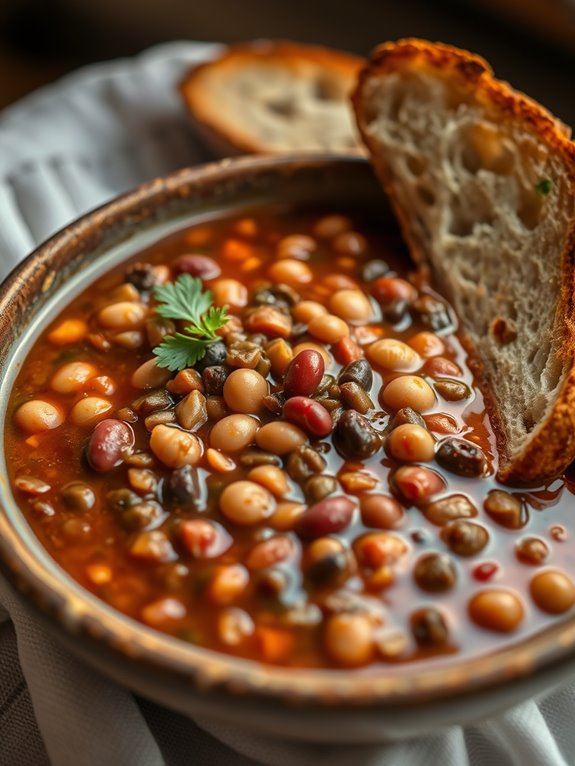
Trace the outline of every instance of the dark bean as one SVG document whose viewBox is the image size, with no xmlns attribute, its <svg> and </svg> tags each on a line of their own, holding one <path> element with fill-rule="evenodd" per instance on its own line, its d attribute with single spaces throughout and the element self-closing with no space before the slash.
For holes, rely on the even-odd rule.
<svg viewBox="0 0 575 766">
<path fill-rule="evenodd" d="M 285 401 L 285 397 L 282 392 L 278 392 L 267 395 L 263 398 L 262 403 L 265 408 L 270 412 L 275 415 L 281 415 Z"/>
<path fill-rule="evenodd" d="M 164 481 L 163 486 L 163 497 L 165 501 L 171 505 L 180 506 L 186 508 L 199 508 L 202 496 L 197 469 L 190 465 L 184 465 L 172 471 Z"/>
<path fill-rule="evenodd" d="M 243 452 L 239 457 L 239 461 L 242 466 L 249 468 L 256 467 L 262 465 L 270 465 L 281 466 L 281 458 L 275 454 L 254 449 Z"/>
<path fill-rule="evenodd" d="M 423 428 L 426 428 L 426 422 L 421 415 L 410 407 L 406 407 L 400 409 L 394 414 L 389 423 L 386 430 L 391 431 L 400 425 L 409 424 L 418 425 Z"/>
<path fill-rule="evenodd" d="M 411 310 L 415 317 L 427 328 L 435 332 L 444 331 L 454 326 L 448 307 L 441 301 L 430 295 L 420 295 L 411 305 Z"/>
<path fill-rule="evenodd" d="M 301 396 L 308 397 L 314 393 L 322 380 L 324 374 L 325 364 L 322 355 L 318 352 L 312 349 L 306 349 L 297 354 L 291 361 L 287 368 L 284 379 L 284 392 L 287 397 Z"/>
<path fill-rule="evenodd" d="M 423 555 L 416 561 L 413 574 L 416 582 L 420 588 L 426 591 L 435 593 L 444 592 L 451 589 L 454 585 L 456 581 L 456 569 L 450 557 L 445 554 L 433 553 L 429 553 Z"/>
<path fill-rule="evenodd" d="M 412 633 L 416 641 L 420 646 L 427 647 L 440 646 L 445 644 L 448 639 L 448 629 L 444 618 L 440 611 L 432 607 L 427 607 L 415 611 L 411 615 L 410 622 Z"/>
<path fill-rule="evenodd" d="M 328 391 L 332 385 L 336 383 L 334 376 L 328 374 L 324 374 L 314 394 L 314 398 L 320 398 L 322 395 L 329 396 Z"/>
<path fill-rule="evenodd" d="M 321 406 L 325 408 L 328 412 L 332 413 L 339 408 L 343 410 L 341 401 L 337 399 L 327 398 L 318 398 L 317 401 L 321 402 Z"/>
<path fill-rule="evenodd" d="M 156 389 L 139 397 L 131 403 L 131 409 L 141 416 L 145 416 L 156 411 L 166 410 L 174 403 L 168 392 L 164 389 Z"/>
<path fill-rule="evenodd" d="M 382 439 L 366 418 L 355 410 L 347 410 L 340 416 L 334 431 L 334 444 L 344 458 L 353 460 L 358 459 L 363 460 L 375 454 L 382 446 Z"/>
<path fill-rule="evenodd" d="M 520 540 L 516 545 L 515 550 L 516 556 L 522 563 L 535 566 L 544 563 L 549 553 L 549 548 L 545 541 L 540 538 L 534 537 L 527 537 Z"/>
<path fill-rule="evenodd" d="M 390 267 L 384 260 L 378 259 L 372 259 L 365 263 L 361 270 L 361 277 L 362 281 L 368 283 L 385 275 L 390 271 Z"/>
<path fill-rule="evenodd" d="M 436 452 L 436 460 L 442 467 L 456 474 L 467 477 L 476 478 L 486 474 L 488 467 L 487 460 L 482 450 L 478 447 L 470 442 L 455 438 L 447 438 L 440 442 L 439 446 Z"/>
<path fill-rule="evenodd" d="M 132 449 L 135 439 L 132 427 L 123 421 L 114 419 L 105 419 L 96 425 L 88 442 L 86 450 L 86 455 L 88 462 L 93 469 L 99 472 L 105 472 L 111 470 L 122 462 L 124 454 Z"/>
<path fill-rule="evenodd" d="M 145 328 L 148 343 L 152 348 L 161 344 L 164 338 L 168 335 L 173 335 L 176 331 L 176 326 L 171 320 L 158 316 L 154 316 L 146 321 Z"/>
<path fill-rule="evenodd" d="M 458 494 L 453 494 L 429 503 L 422 509 L 425 516 L 429 521 L 436 525 L 441 526 L 445 525 L 452 521 L 463 518 L 464 519 L 477 516 L 478 512 L 476 508 L 466 495 Z"/>
<path fill-rule="evenodd" d="M 444 379 L 435 381 L 434 386 L 435 390 L 441 397 L 447 401 L 460 401 L 469 398 L 471 395 L 471 389 L 465 384 L 459 381 Z"/>
<path fill-rule="evenodd" d="M 119 517 L 120 524 L 125 528 L 131 530 L 142 530 L 159 524 L 167 514 L 159 503 L 153 500 L 140 500 L 136 503 L 131 505 L 122 511 Z"/>
<path fill-rule="evenodd" d="M 409 305 L 405 300 L 394 300 L 381 306 L 382 316 L 385 321 L 390 324 L 395 325 L 401 322 L 407 314 Z"/>
<path fill-rule="evenodd" d="M 297 482 L 302 483 L 305 479 L 313 474 L 322 472 L 326 466 L 326 461 L 317 451 L 307 445 L 303 445 L 288 455 L 285 468 L 289 476 Z"/>
<path fill-rule="evenodd" d="M 261 596 L 268 598 L 277 598 L 286 590 L 289 584 L 289 577 L 285 571 L 275 568 L 260 570 L 255 573 L 253 577 L 254 587 Z"/>
<path fill-rule="evenodd" d="M 144 419 L 144 424 L 147 430 L 150 432 L 158 425 L 163 425 L 175 422 L 176 420 L 176 416 L 174 410 L 165 410 L 161 411 L 153 412 Z"/>
<path fill-rule="evenodd" d="M 216 521 L 204 519 L 192 519 L 181 522 L 178 526 L 178 531 L 181 544 L 192 557 L 198 559 L 210 559 L 218 557 L 227 551 L 233 543 L 233 539 L 225 527 Z"/>
<path fill-rule="evenodd" d="M 93 508 L 96 502 L 96 497 L 91 487 L 83 482 L 79 481 L 72 481 L 62 487 L 60 494 L 65 505 L 72 510 L 82 512 L 88 511 Z"/>
<path fill-rule="evenodd" d="M 375 409 L 375 406 L 366 391 L 358 384 L 354 382 L 341 383 L 341 396 L 346 405 L 347 406 L 365 415 L 368 411 Z"/>
<path fill-rule="evenodd" d="M 441 534 L 441 538 L 445 542 L 452 552 L 460 556 L 465 557 L 474 555 L 481 551 L 487 544 L 489 539 L 489 535 L 486 529 L 479 524 L 462 519 L 457 519 L 443 527 Z"/>
<path fill-rule="evenodd" d="M 168 538 L 165 533 L 159 530 L 155 530 L 141 533 L 137 536 L 130 547 L 129 552 L 132 557 L 141 561 L 152 563 L 161 563 L 170 561 L 177 557 L 177 556 Z"/>
<path fill-rule="evenodd" d="M 247 341 L 235 342 L 228 347 L 225 359 L 226 364 L 234 368 L 255 369 L 259 364 L 262 358 L 262 351 L 261 347 Z"/>
<path fill-rule="evenodd" d="M 337 552 L 331 552 L 324 556 L 312 562 L 306 571 L 307 578 L 317 586 L 330 586 L 334 587 L 341 584 L 347 579 L 350 567 L 349 555 L 346 551 L 342 550 Z"/>
<path fill-rule="evenodd" d="M 207 256 L 200 254 L 185 254 L 178 257 L 173 264 L 173 271 L 175 275 L 186 273 L 204 280 L 217 278 L 221 273 L 221 269 L 215 260 Z"/>
<path fill-rule="evenodd" d="M 221 340 L 208 345 L 204 357 L 197 362 L 194 366 L 197 371 L 201 372 L 208 367 L 221 365 L 225 362 L 227 353 L 226 345 Z"/>
<path fill-rule="evenodd" d="M 283 284 L 276 284 L 261 288 L 252 295 L 251 303 L 257 305 L 272 305 L 281 308 L 288 309 L 297 304 L 301 299 L 299 295 L 294 289 L 287 285 Z"/>
<path fill-rule="evenodd" d="M 311 503 L 316 503 L 337 491 L 338 483 L 334 476 L 320 474 L 314 474 L 305 480 L 304 491 L 307 501 Z"/>
<path fill-rule="evenodd" d="M 136 263 L 127 270 L 125 280 L 135 286 L 139 292 L 146 292 L 152 289 L 156 283 L 156 277 L 153 266 L 149 263 Z"/>
<path fill-rule="evenodd" d="M 126 488 L 121 488 L 123 489 L 111 490 L 106 495 L 106 502 L 110 508 L 116 511 L 122 511 L 131 506 L 139 502 L 141 498 L 138 494 Z"/>
<path fill-rule="evenodd" d="M 363 358 L 348 363 L 340 372 L 338 376 L 338 382 L 340 385 L 346 383 L 355 383 L 362 387 L 366 392 L 370 392 L 373 382 L 373 372 L 371 366 L 367 360 Z"/>
<path fill-rule="evenodd" d="M 222 395 L 224 384 L 228 376 L 229 372 L 225 366 L 217 365 L 216 365 L 205 368 L 202 374 L 203 381 L 205 388 L 206 395 Z"/>
<path fill-rule="evenodd" d="M 339 532 L 346 528 L 352 520 L 355 503 L 345 496 L 329 496 L 306 510 L 296 521 L 295 532 L 304 539 L 314 539 Z"/>
<path fill-rule="evenodd" d="M 519 529 L 525 526 L 528 521 L 528 513 L 527 509 L 518 497 L 505 491 L 499 490 L 492 490 L 487 496 L 484 502 L 484 507 L 486 511 L 492 519 L 502 526 L 509 529 Z"/>
</svg>

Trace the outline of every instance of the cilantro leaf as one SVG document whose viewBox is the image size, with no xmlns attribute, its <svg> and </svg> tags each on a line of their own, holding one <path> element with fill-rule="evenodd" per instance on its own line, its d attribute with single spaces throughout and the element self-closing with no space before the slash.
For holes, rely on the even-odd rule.
<svg viewBox="0 0 575 766">
<path fill-rule="evenodd" d="M 195 322 L 212 306 L 213 296 L 210 291 L 202 292 L 202 283 L 200 279 L 192 277 L 188 274 L 181 274 L 175 282 L 156 286 L 154 294 L 158 304 L 156 311 L 160 316 L 175 320 L 183 320 Z"/>
<path fill-rule="evenodd" d="M 551 192 L 552 188 L 552 180 L 544 178 L 539 180 L 535 187 L 536 192 L 541 196 L 547 196 Z"/>
<path fill-rule="evenodd" d="M 160 345 L 154 348 L 153 351 L 157 358 L 157 367 L 166 368 L 173 372 L 179 371 L 192 366 L 204 356 L 206 352 L 206 341 L 190 337 L 181 333 L 177 333 L 174 335 L 166 336 Z"/>
<path fill-rule="evenodd" d="M 154 294 L 157 301 L 156 312 L 164 318 L 189 322 L 182 332 L 177 332 L 164 338 L 161 344 L 153 349 L 159 367 L 166 368 L 173 372 L 192 366 L 203 358 L 209 345 L 220 340 L 216 331 L 228 322 L 227 307 L 216 307 L 212 305 L 214 295 L 209 291 L 202 292 L 202 281 L 187 274 L 182 274 L 172 283 L 156 286 Z"/>
</svg>

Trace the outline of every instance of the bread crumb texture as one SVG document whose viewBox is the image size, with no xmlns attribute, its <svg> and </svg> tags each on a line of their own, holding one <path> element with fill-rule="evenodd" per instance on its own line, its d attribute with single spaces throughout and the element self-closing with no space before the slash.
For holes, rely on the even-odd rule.
<svg viewBox="0 0 575 766">
<path fill-rule="evenodd" d="M 358 151 L 359 137 L 349 99 L 363 60 L 349 54 L 316 47 L 278 42 L 233 46 L 217 59 L 195 68 L 187 75 L 181 87 L 183 98 L 192 115 L 202 128 L 205 136 L 208 131 L 214 140 L 235 150 L 262 153 L 268 152 L 326 150 L 341 152 Z"/>
<path fill-rule="evenodd" d="M 572 369 L 574 341 L 573 310 L 574 271 L 575 153 L 566 128 L 541 107 L 493 77 L 487 64 L 477 56 L 442 45 L 409 40 L 379 47 L 361 75 L 354 99 L 359 126 L 417 260 L 431 263 L 438 284 L 454 304 L 470 344 L 480 363 L 499 443 L 500 477 L 536 481 L 562 471 L 575 455 L 575 399 Z"/>
</svg>

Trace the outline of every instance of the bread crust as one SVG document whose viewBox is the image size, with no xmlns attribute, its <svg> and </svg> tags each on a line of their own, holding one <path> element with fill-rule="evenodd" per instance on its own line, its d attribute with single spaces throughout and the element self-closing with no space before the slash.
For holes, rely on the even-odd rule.
<svg viewBox="0 0 575 766">
<path fill-rule="evenodd" d="M 467 93 L 491 115 L 495 114 L 500 122 L 519 122 L 555 153 L 560 154 L 565 166 L 569 192 L 575 199 L 575 144 L 570 141 L 570 130 L 538 103 L 494 77 L 490 66 L 479 56 L 447 45 L 414 39 L 408 39 L 378 46 L 361 72 L 352 99 L 360 132 L 371 156 L 372 161 L 398 217 L 404 236 L 416 262 L 423 265 L 430 260 L 416 234 L 408 211 L 399 204 L 394 194 L 394 185 L 385 164 L 368 132 L 369 108 L 365 94 L 366 85 L 374 78 L 407 68 L 432 71 L 440 77 L 447 78 L 454 88 Z M 473 367 L 482 389 L 495 434 L 499 453 L 498 479 L 529 484 L 540 483 L 561 473 L 575 458 L 575 218 L 572 217 L 560 257 L 562 284 L 555 314 L 555 332 L 560 341 L 562 360 L 569 370 L 552 407 L 546 417 L 531 432 L 522 451 L 512 460 L 507 449 L 505 431 L 485 377 L 481 360 L 475 357 Z"/>
<path fill-rule="evenodd" d="M 181 97 L 201 136 L 219 154 L 235 155 L 245 153 L 269 153 L 270 151 L 262 141 L 239 130 L 231 123 L 219 118 L 213 104 L 209 88 L 204 86 L 205 76 L 217 74 L 224 79 L 242 71 L 246 67 L 255 63 L 280 65 L 287 71 L 294 70 L 294 76 L 299 76 L 296 69 L 303 64 L 312 64 L 331 76 L 337 78 L 344 84 L 349 84 L 350 92 L 365 60 L 352 54 L 319 46 L 305 45 L 283 40 L 275 41 L 261 41 L 228 46 L 223 53 L 213 59 L 195 66 L 187 72 L 179 85 Z"/>
</svg>

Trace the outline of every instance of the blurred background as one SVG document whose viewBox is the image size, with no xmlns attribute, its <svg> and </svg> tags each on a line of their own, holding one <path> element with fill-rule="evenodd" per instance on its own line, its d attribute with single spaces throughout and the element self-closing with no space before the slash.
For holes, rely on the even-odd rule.
<svg viewBox="0 0 575 766">
<path fill-rule="evenodd" d="M 366 55 L 377 42 L 404 36 L 419 36 L 451 43 L 482 53 L 491 63 L 498 75 L 538 99 L 565 121 L 575 126 L 575 0 L 398 0 L 355 0 L 351 3 L 338 3 L 333 0 L 292 0 L 283 3 L 266 0 L 211 0 L 200 3 L 189 0 L 0 0 L 0 109 L 42 85 L 90 62 L 132 55 L 152 45 L 172 40 L 236 41 L 261 37 L 284 38 L 325 44 Z"/>
</svg>

